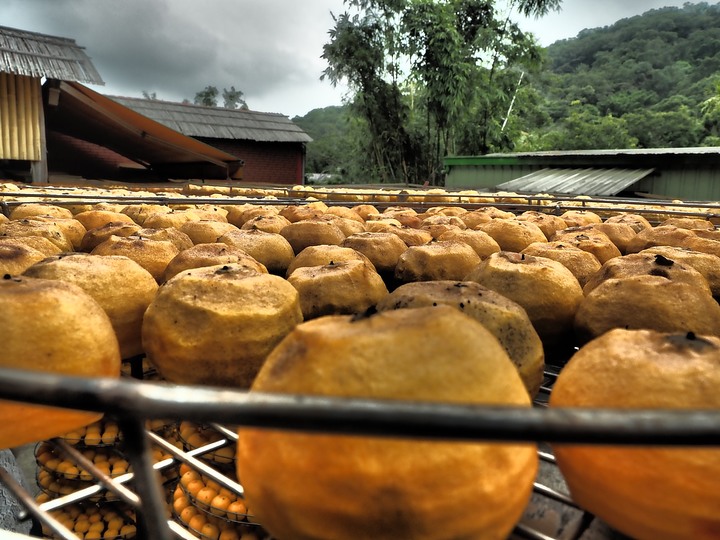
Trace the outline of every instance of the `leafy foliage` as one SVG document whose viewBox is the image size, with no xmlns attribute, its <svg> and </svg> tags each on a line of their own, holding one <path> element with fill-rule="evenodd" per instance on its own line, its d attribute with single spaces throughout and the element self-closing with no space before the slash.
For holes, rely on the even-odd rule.
<svg viewBox="0 0 720 540">
<path fill-rule="evenodd" d="M 600 140 L 603 148 L 631 148 L 637 146 L 637 140 L 629 135 L 626 121 L 622 118 L 617 118 L 610 115 L 602 116 L 590 107 L 579 107 L 571 112 L 570 116 L 563 120 L 562 129 L 548 133 L 542 140 L 540 150 L 573 150 L 593 148 L 597 148 Z"/>
<path fill-rule="evenodd" d="M 323 75 L 334 85 L 344 79 L 356 93 L 352 108 L 364 122 L 370 136 L 361 142 L 361 151 L 372 156 L 378 177 L 386 182 L 404 181 L 403 172 L 408 169 L 407 157 L 409 144 L 405 126 L 406 108 L 396 81 L 397 69 L 393 56 L 397 43 L 395 26 L 397 17 L 384 2 L 349 2 L 350 4 L 365 5 L 372 10 L 362 16 L 344 13 L 335 19 L 336 25 L 330 32 L 331 41 L 324 48 L 323 56 L 329 64 Z"/>
<path fill-rule="evenodd" d="M 355 93 L 350 105 L 360 121 L 355 128 L 366 131 L 366 136 L 358 138 L 361 152 L 369 157 L 366 175 L 384 182 L 430 182 L 434 184 L 442 182 L 442 160 L 448 153 L 461 152 L 478 147 L 483 151 L 505 148 L 508 140 L 501 127 L 503 116 L 512 98 L 519 72 L 539 66 L 540 53 L 535 41 L 495 7 L 495 1 L 481 0 L 345 0 L 345 5 L 353 11 L 337 16 L 323 55 L 328 64 L 323 76 L 334 85 L 344 80 Z M 560 0 L 510 0 L 510 12 L 539 15 L 559 6 Z"/>
<path fill-rule="evenodd" d="M 599 148 L 617 148 L 623 140 L 640 148 L 685 147 L 716 144 L 718 112 L 715 104 L 720 102 L 719 78 L 720 58 L 720 5 L 711 6 L 703 2 L 696 4 L 687 3 L 681 8 L 670 7 L 648 11 L 640 16 L 624 19 L 609 27 L 583 31 L 576 38 L 556 42 L 547 48 L 548 69 L 531 78 L 531 82 L 545 97 L 544 109 L 551 120 L 550 124 L 535 124 L 537 149 L 565 149 L 569 139 L 584 149 Z M 625 129 L 627 138 L 602 138 L 590 135 L 600 123 L 610 123 L 609 119 L 624 120 L 624 124 L 615 122 L 617 129 Z M 578 118 L 583 118 L 588 136 L 578 138 L 572 131 Z"/>
<path fill-rule="evenodd" d="M 244 92 L 237 90 L 232 85 L 229 89 L 223 88 L 222 95 L 224 108 L 233 109 L 248 109 L 247 104 L 243 98 Z M 208 84 L 203 90 L 196 93 L 194 99 L 194 104 L 209 107 L 218 107 L 218 97 L 220 93 L 217 87 Z"/>
<path fill-rule="evenodd" d="M 194 104 L 209 107 L 217 107 L 217 99 L 219 92 L 217 87 L 209 85 L 205 87 L 205 89 L 196 93 L 194 100 Z"/>
<path fill-rule="evenodd" d="M 234 86 L 231 86 L 230 89 L 224 89 L 222 94 L 223 98 L 223 108 L 234 109 L 241 108 L 239 109 L 247 110 L 248 108 L 247 104 L 243 98 L 244 93 L 240 90 L 236 90 Z"/>
<path fill-rule="evenodd" d="M 495 2 L 476 0 L 346 0 L 346 5 L 358 13 L 338 15 L 324 54 L 329 64 L 324 76 L 331 82 L 347 81 L 355 95 L 346 107 L 326 113 L 342 115 L 331 145 L 320 135 L 308 148 L 308 165 L 316 144 L 325 151 L 323 160 L 311 161 L 325 170 L 340 168 L 346 171 L 348 180 L 377 181 L 442 182 L 442 158 L 446 155 L 476 155 L 490 152 L 619 148 L 652 148 L 720 145 L 720 6 L 702 3 L 652 10 L 607 27 L 582 31 L 578 36 L 541 49 L 510 20 L 513 13 L 540 16 L 560 6 L 560 2 L 509 0 L 510 9 L 502 16 Z"/>
</svg>

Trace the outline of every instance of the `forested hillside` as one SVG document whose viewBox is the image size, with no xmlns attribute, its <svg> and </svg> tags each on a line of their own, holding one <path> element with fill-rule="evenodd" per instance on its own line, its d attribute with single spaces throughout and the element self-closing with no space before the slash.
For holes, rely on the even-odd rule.
<svg viewBox="0 0 720 540">
<path fill-rule="evenodd" d="M 308 144 L 306 163 L 306 172 L 337 174 L 341 173 L 343 168 L 348 166 L 347 156 L 353 153 L 352 139 L 350 135 L 350 111 L 348 107 L 333 106 L 320 109 L 314 109 L 304 116 L 292 118 L 293 122 L 300 126 L 314 140 Z"/>
<path fill-rule="evenodd" d="M 554 43 L 547 50 L 547 68 L 537 75 L 529 74 L 529 83 L 544 97 L 542 109 L 548 117 L 548 122 L 534 127 L 541 129 L 541 136 L 531 137 L 527 144 L 542 149 L 601 148 L 624 146 L 651 147 L 680 147 L 718 144 L 717 133 L 718 108 L 717 101 L 720 70 L 720 4 L 699 3 L 681 8 L 666 8 L 649 11 L 642 15 L 622 20 L 609 27 L 584 31 L 575 38 Z M 601 128 L 604 137 L 596 136 Z"/>
<path fill-rule="evenodd" d="M 525 70 L 503 138 L 486 150 L 493 152 L 617 148 L 642 148 L 708 146 L 720 146 L 720 4 L 702 3 L 649 11 L 640 16 L 624 19 L 608 27 L 585 30 L 575 38 L 557 42 L 542 50 L 542 63 L 538 66 L 528 66 Z M 358 153 L 362 136 L 362 122 L 350 106 L 316 110 L 301 118 L 293 119 L 316 140 L 308 146 L 308 172 L 333 172 L 345 170 L 348 181 L 355 180 L 353 171 L 363 171 L 358 163 L 368 158 Z M 509 107 L 513 92 L 506 92 L 506 102 Z"/>
</svg>

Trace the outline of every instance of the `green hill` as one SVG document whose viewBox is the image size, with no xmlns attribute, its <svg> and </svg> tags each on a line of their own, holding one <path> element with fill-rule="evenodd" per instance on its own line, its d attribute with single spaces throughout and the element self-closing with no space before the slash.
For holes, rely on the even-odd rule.
<svg viewBox="0 0 720 540">
<path fill-rule="evenodd" d="M 331 106 L 326 108 L 314 109 L 302 117 L 296 116 L 291 120 L 304 130 L 314 140 L 307 146 L 306 169 L 307 173 L 326 173 L 335 174 L 339 173 L 348 166 L 348 161 L 353 151 L 350 133 L 351 118 L 349 112 L 349 108 L 344 106 Z"/>
<path fill-rule="evenodd" d="M 548 114 L 548 124 L 536 126 L 547 131 L 563 129 L 578 116 L 588 124 L 595 118 L 614 118 L 625 124 L 629 135 L 636 140 L 639 147 L 677 147 L 716 144 L 715 120 L 705 106 L 708 99 L 716 97 L 720 71 L 720 5 L 704 3 L 688 4 L 681 8 L 670 7 L 648 11 L 642 15 L 620 20 L 612 26 L 583 31 L 575 38 L 556 42 L 547 48 L 547 68 L 539 74 L 528 78 L 544 98 L 543 110 Z"/>
</svg>

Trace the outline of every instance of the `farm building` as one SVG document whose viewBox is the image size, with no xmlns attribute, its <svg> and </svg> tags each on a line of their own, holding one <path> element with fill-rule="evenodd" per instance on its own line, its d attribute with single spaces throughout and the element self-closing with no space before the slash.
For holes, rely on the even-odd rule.
<svg viewBox="0 0 720 540">
<path fill-rule="evenodd" d="M 73 40 L 39 34 L 0 26 L 0 168 L 28 172 L 34 181 L 46 181 L 48 177 L 46 155 L 46 138 L 43 108 L 42 85 L 43 79 L 62 81 L 74 81 L 95 84 L 104 84 L 85 52 Z"/>
<path fill-rule="evenodd" d="M 288 184 L 302 184 L 305 162 L 305 145 L 312 140 L 305 132 L 285 115 L 247 110 L 210 107 L 156 100 L 119 97 L 112 97 L 116 102 L 183 134 L 223 150 L 244 160 L 243 180 L 250 182 Z"/>
<path fill-rule="evenodd" d="M 113 101 L 81 84 L 104 84 L 84 49 L 69 39 L 4 27 L 0 27 L 0 159 L 1 176 L 46 183 L 53 174 L 63 173 L 91 178 L 126 179 L 203 178 L 220 179 L 241 178 L 242 159 L 165 126 Z"/>
<path fill-rule="evenodd" d="M 240 179 L 242 175 L 242 160 L 234 155 L 185 135 L 138 113 L 78 83 L 60 82 L 57 86 L 59 95 L 57 105 L 46 105 L 46 121 L 48 133 L 48 161 L 50 169 L 89 178 L 127 180 L 202 179 Z"/>
<path fill-rule="evenodd" d="M 628 196 L 639 196 L 702 201 L 720 200 L 720 147 L 691 148 L 596 150 L 494 154 L 482 156 L 446 158 L 445 165 L 447 172 L 446 187 L 456 189 L 476 189 L 536 194 L 543 193 L 563 195 Z"/>
</svg>

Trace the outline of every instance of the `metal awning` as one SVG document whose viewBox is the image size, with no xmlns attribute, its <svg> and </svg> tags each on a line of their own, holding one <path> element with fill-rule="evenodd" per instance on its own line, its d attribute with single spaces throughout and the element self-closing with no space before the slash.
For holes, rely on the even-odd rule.
<svg viewBox="0 0 720 540">
<path fill-rule="evenodd" d="M 221 179 L 241 177 L 242 159 L 175 131 L 120 104 L 78 83 L 62 82 L 58 85 L 59 95 L 53 103 L 46 105 L 46 124 L 48 129 L 108 148 L 152 170 L 171 178 L 208 178 Z"/>
<path fill-rule="evenodd" d="M 652 173 L 656 169 L 592 168 L 578 168 L 574 169 L 556 168 L 546 168 L 496 186 L 499 190 L 517 192 L 599 196 L 613 196 L 625 190 L 633 184 Z"/>
</svg>

